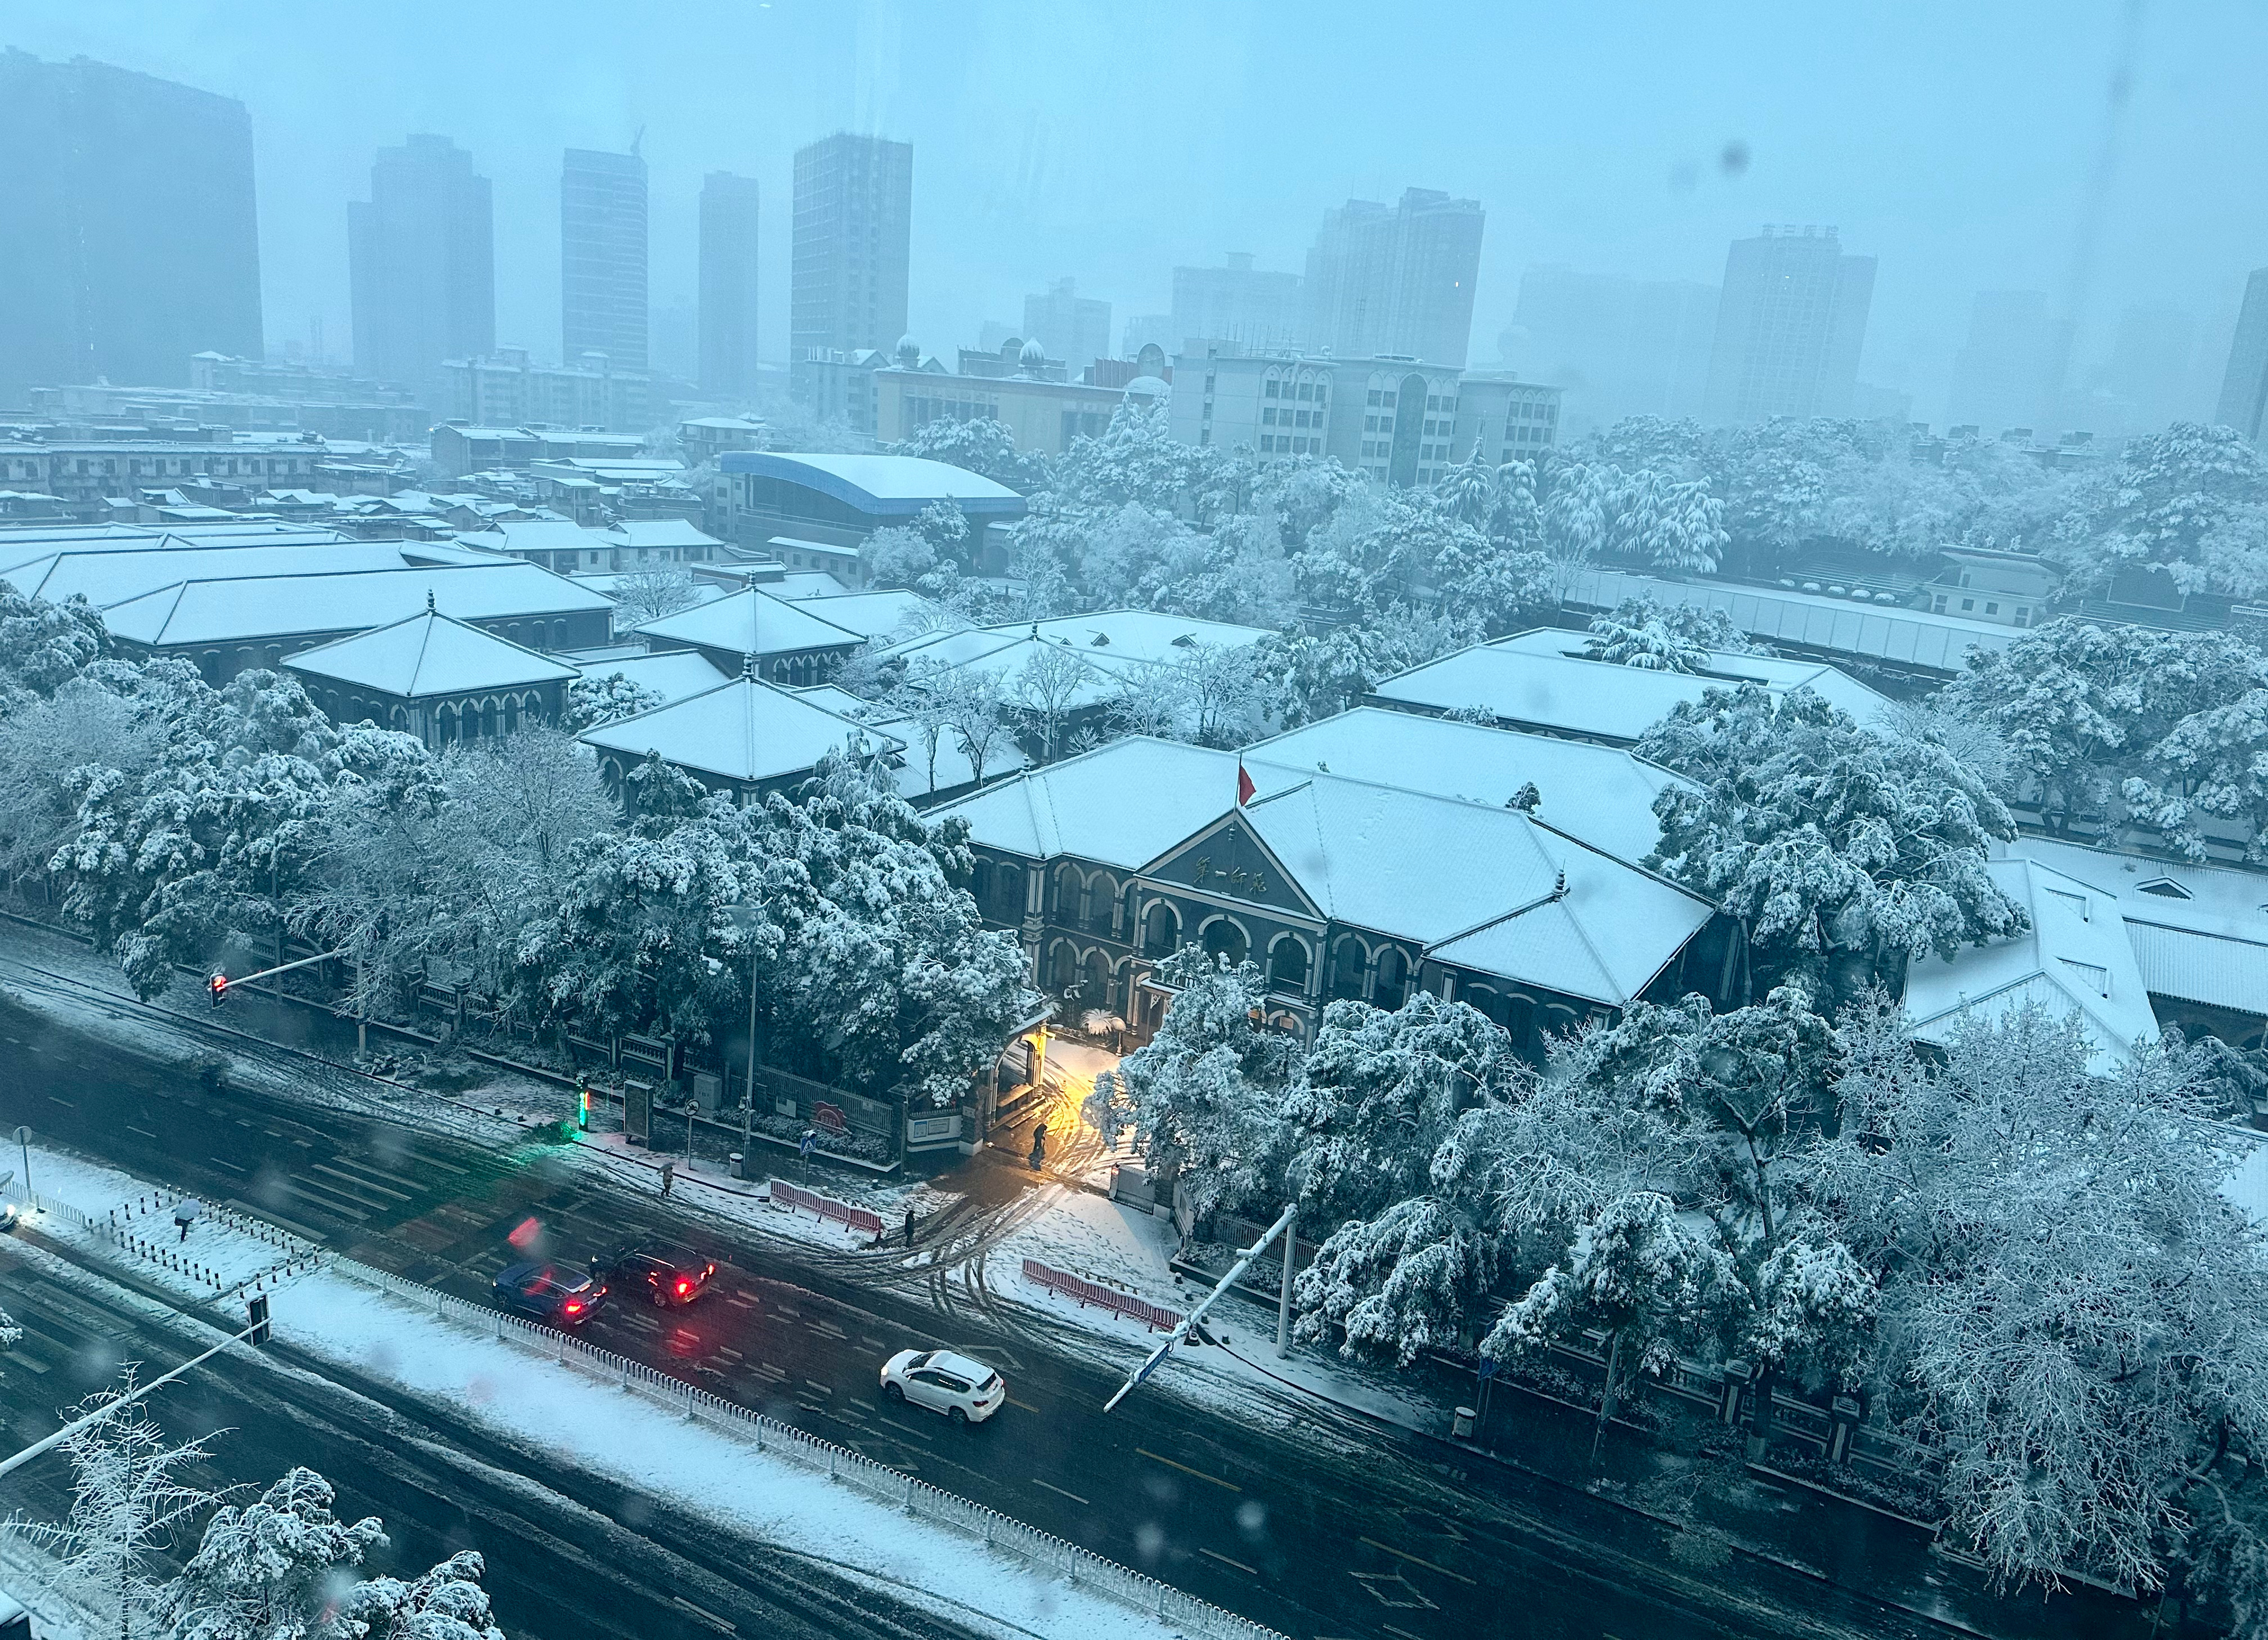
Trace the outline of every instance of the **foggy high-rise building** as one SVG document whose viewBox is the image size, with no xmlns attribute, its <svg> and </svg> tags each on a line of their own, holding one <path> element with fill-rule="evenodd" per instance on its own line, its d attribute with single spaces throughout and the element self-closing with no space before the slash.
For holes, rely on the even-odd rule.
<svg viewBox="0 0 2268 1640">
<path fill-rule="evenodd" d="M 2014 427 L 2036 425 L 2049 392 L 2047 379 L 2051 344 L 2048 298 L 2043 292 L 2022 290 L 1979 291 L 1974 299 L 1967 339 L 1955 361 L 1945 413 L 1949 424 L 1972 423 L 1994 435 Z"/>
<path fill-rule="evenodd" d="M 647 168 L 639 155 L 569 149 L 564 152 L 561 191 L 563 364 L 575 366 L 587 351 L 604 352 L 611 368 L 643 372 L 649 368 L 648 213 Z"/>
<path fill-rule="evenodd" d="M 446 360 L 489 354 L 495 348 L 495 299 L 490 182 L 475 173 L 472 158 L 443 136 L 411 135 L 403 146 L 379 150 L 372 167 L 370 201 L 348 202 L 354 362 L 362 375 L 418 389 L 429 404 L 439 405 Z"/>
<path fill-rule="evenodd" d="M 2257 443 L 2262 436 L 2264 417 L 2268 417 L 2268 267 L 2253 271 L 2249 276 L 2219 398 L 2216 420 Z"/>
<path fill-rule="evenodd" d="M 758 379 L 757 323 L 759 188 L 755 180 L 721 172 L 706 176 L 700 199 L 699 279 L 699 383 L 705 394 L 743 401 L 754 393 Z"/>
<path fill-rule="evenodd" d="M 1301 341 L 1301 280 L 1296 273 L 1256 269 L 1250 253 L 1229 253 L 1222 267 L 1177 267 L 1173 269 L 1170 353 L 1198 340 L 1233 343 L 1249 354 L 1292 349 Z"/>
<path fill-rule="evenodd" d="M 1561 386 L 1570 427 L 1581 431 L 1632 416 L 1698 416 L 1703 407 L 1719 293 L 1717 288 L 1692 282 L 1647 282 L 1546 265 L 1529 268 L 1522 276 L 1513 324 L 1498 342 L 1505 362 L 1527 379 Z"/>
<path fill-rule="evenodd" d="M 1110 356 L 1111 306 L 1107 301 L 1077 296 L 1074 279 L 1067 277 L 1055 281 L 1043 294 L 1025 296 L 1023 307 L 1025 339 L 1040 341 L 1049 357 L 1062 359 L 1071 380 L 1077 380 L 1096 360 Z"/>
<path fill-rule="evenodd" d="M 808 357 L 815 351 L 893 349 L 908 327 L 912 153 L 911 144 L 840 132 L 798 151 L 795 156 L 790 338 L 792 357 Z"/>
<path fill-rule="evenodd" d="M 1758 237 L 1734 241 L 1728 254 L 1712 345 L 1705 415 L 1712 423 L 1745 425 L 1779 416 L 1841 416 L 1850 415 L 1876 266 L 1874 257 L 1844 255 L 1835 228 L 1766 226 Z"/>
<path fill-rule="evenodd" d="M 1307 255 L 1303 292 L 1302 343 L 1347 357 L 1406 356 L 1429 363 L 1461 366 L 1466 362 L 1484 214 L 1477 201 L 1454 199 L 1436 190 L 1409 188 L 1395 207 L 1355 199 L 1329 212 Z"/>
<path fill-rule="evenodd" d="M 0 393 L 4 403 L 30 385 L 85 384 L 103 376 L 118 384 L 188 386 L 192 356 L 203 350 L 258 358 L 264 351 L 252 141 L 247 112 L 239 100 L 83 58 L 54 64 L 12 48 L 0 53 Z"/>
<path fill-rule="evenodd" d="M 2133 431 L 2161 428 L 2184 410 L 2182 401 L 2195 333 L 2194 317 L 2184 310 L 2137 305 L 2123 311 L 2110 354 L 2100 373 L 2100 383 L 2121 406 Z"/>
</svg>

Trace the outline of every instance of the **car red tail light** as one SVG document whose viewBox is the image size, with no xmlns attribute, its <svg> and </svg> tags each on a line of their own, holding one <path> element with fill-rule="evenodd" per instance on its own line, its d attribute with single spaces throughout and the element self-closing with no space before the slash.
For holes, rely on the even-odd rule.
<svg viewBox="0 0 2268 1640">
<path fill-rule="evenodd" d="M 563 1313 L 568 1315 L 574 1315 L 581 1313 L 585 1306 L 581 1301 L 569 1301 L 563 1307 Z"/>
<path fill-rule="evenodd" d="M 676 1283 L 676 1291 L 681 1296 L 690 1291 L 691 1283 L 689 1280 L 681 1277 Z"/>
</svg>

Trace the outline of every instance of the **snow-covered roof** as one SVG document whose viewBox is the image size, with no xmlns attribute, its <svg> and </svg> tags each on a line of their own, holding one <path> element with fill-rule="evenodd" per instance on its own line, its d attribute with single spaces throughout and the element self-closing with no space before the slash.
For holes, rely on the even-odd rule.
<svg viewBox="0 0 2268 1640">
<path fill-rule="evenodd" d="M 895 636 L 908 630 L 910 623 L 936 621 L 946 614 L 942 606 L 909 590 L 887 590 L 827 596 L 821 614 L 824 620 L 869 638 Z M 762 590 L 780 596 L 769 583 Z"/>
<path fill-rule="evenodd" d="M 813 614 L 806 605 L 783 600 L 753 586 L 718 599 L 639 624 L 633 629 L 649 637 L 743 654 L 770 655 L 857 644 L 864 636 Z"/>
<path fill-rule="evenodd" d="M 578 659 L 574 663 L 581 676 L 600 680 L 620 673 L 627 681 L 659 693 L 665 702 L 683 699 L 712 688 L 727 680 L 727 676 L 695 650 L 655 654 L 643 653 L 603 659 Z"/>
<path fill-rule="evenodd" d="M 404 568 L 350 572 L 189 580 L 120 604 L 106 612 L 106 621 L 114 636 L 152 646 L 226 642 L 301 634 L 364 630 L 404 618 L 426 607 L 429 591 L 440 612 L 470 621 L 609 610 L 606 599 L 530 563 L 490 563 L 473 567 Z"/>
<path fill-rule="evenodd" d="M 1624 750 L 1594 743 L 1500 729 L 1365 706 L 1245 747 L 1246 762 L 1331 774 L 1502 807 L 1529 782 L 1542 793 L 1535 817 L 1619 858 L 1636 863 L 1652 850 L 1660 835 L 1651 805 L 1665 787 L 1687 783 L 1669 771 Z"/>
<path fill-rule="evenodd" d="M 1270 629 L 1139 609 L 1123 609 L 1043 620 L 1035 623 L 1008 623 L 990 629 L 1005 633 L 1031 632 L 1035 623 L 1037 636 L 1108 658 L 1179 664 L 1199 648 L 1237 649 L 1276 635 Z"/>
<path fill-rule="evenodd" d="M 323 644 L 289 658 L 284 664 L 291 670 L 409 699 L 417 699 L 564 680 L 577 675 L 574 668 L 486 631 L 429 610 L 381 628 Z"/>
<path fill-rule="evenodd" d="M 583 743 L 642 761 L 649 753 L 693 772 L 747 784 L 775 780 L 810 769 L 826 753 L 861 738 L 869 747 L 895 748 L 903 743 L 897 738 L 839 716 L 791 692 L 745 675 L 698 694 L 584 732 Z"/>
<path fill-rule="evenodd" d="M 1235 803 L 1238 754 L 1136 736 L 1000 783 L 939 810 L 968 820 L 976 842 L 1035 859 L 1065 855 L 1130 871 L 1151 867 L 1233 813 L 1239 813 L 1325 918 L 1407 939 L 1442 961 L 1618 1007 L 1633 998 L 1713 914 L 1706 901 L 1513 809 L 1247 759 L 1257 793 L 1241 811 Z"/>
<path fill-rule="evenodd" d="M 1208 649 L 1241 647 L 1271 635 L 1264 629 L 1144 611 L 1124 610 L 924 634 L 891 645 L 887 652 L 910 663 L 919 658 L 949 667 L 975 667 L 1010 684 L 1041 652 L 1066 651 L 1087 666 L 1092 680 L 1073 691 L 1065 704 L 1073 710 L 1110 699 L 1128 682 L 1158 665 L 1179 664 Z"/>
<path fill-rule="evenodd" d="M 462 545 L 494 552 L 576 551 L 609 548 L 616 544 L 600 532 L 588 530 L 571 520 L 535 519 L 497 522 L 482 530 L 464 533 L 455 539 Z"/>
<path fill-rule="evenodd" d="M 26 594 L 57 602 L 81 594 L 99 610 L 190 580 L 298 575 L 399 569 L 418 563 L 482 563 L 496 560 L 438 544 L 395 541 L 357 541 L 342 539 L 319 544 L 180 546 L 137 550 L 83 550 L 75 543 L 69 550 L 21 558 L 0 545 L 0 575 Z"/>
<path fill-rule="evenodd" d="M 1713 652 L 1706 672 L 1689 674 L 1638 668 L 1588 658 L 1583 653 L 1585 635 L 1557 629 L 1540 629 L 1459 651 L 1380 682 L 1371 694 L 1391 704 L 1443 711 L 1474 707 L 1485 709 L 1504 723 L 1612 741 L 1632 743 L 1682 702 L 1698 702 L 1708 690 L 1756 682 L 1778 697 L 1808 688 L 1863 724 L 1874 721 L 1891 706 L 1887 697 L 1825 663 Z"/>
<path fill-rule="evenodd" d="M 2268 876 L 2245 870 L 2196 864 L 2034 837 L 2021 837 L 2005 846 L 2008 856 L 2030 859 L 2074 878 L 2115 899 L 2146 988 L 2152 995 L 2268 1016 Z"/>
<path fill-rule="evenodd" d="M 822 571 L 791 571 L 776 579 L 762 582 L 762 588 L 774 596 L 797 601 L 816 599 L 834 599 L 851 594 L 854 589 L 831 575 Z"/>
<path fill-rule="evenodd" d="M 2155 1038 L 2159 1028 L 2114 895 L 2036 861 L 2012 857 L 1991 863 L 1986 869 L 2003 893 L 2028 908 L 2033 926 L 2026 934 L 1961 950 L 1950 960 L 1926 953 L 1908 964 L 1905 1005 L 1916 1040 L 1940 1044 L 1950 1041 L 1964 1007 L 1988 1016 L 2027 1000 L 2037 1000 L 2059 1014 L 2079 1013 L 2094 1047 L 2093 1066 L 2102 1071 L 2125 1061 L 2138 1041 Z"/>
<path fill-rule="evenodd" d="M 976 778 L 973 761 L 950 732 L 939 736 L 932 772 L 931 758 L 920 728 L 908 718 L 895 715 L 880 703 L 865 701 L 832 684 L 793 689 L 799 697 L 873 727 L 905 743 L 902 766 L 893 772 L 899 794 L 912 801 L 969 784 Z M 990 779 L 998 779 L 1028 768 L 1029 759 L 1004 735 L 988 746 L 983 774 Z"/>
<path fill-rule="evenodd" d="M 1724 610 L 1737 629 L 1766 642 L 1921 666 L 1948 673 L 1964 670 L 1970 649 L 1999 650 L 2012 643 L 2020 633 L 2001 623 L 1893 606 L 1873 605 L 1791 589 L 1755 587 L 1727 583 L 1671 581 L 1614 570 L 1594 570 L 1579 573 L 1570 591 L 1570 602 L 1605 609 L 1633 598 L 1649 598 L 1659 603 Z"/>
<path fill-rule="evenodd" d="M 620 545 L 648 548 L 680 548 L 715 547 L 723 543 L 690 522 L 681 518 L 622 520 L 607 527 L 602 535 Z"/>
<path fill-rule="evenodd" d="M 717 458 L 720 471 L 782 480 L 825 494 L 873 517 L 908 517 L 935 500 L 952 499 L 973 517 L 1020 516 L 1026 507 L 1022 497 L 1011 489 L 961 467 L 922 458 L 892 455 L 807 454 L 728 450 Z"/>
</svg>

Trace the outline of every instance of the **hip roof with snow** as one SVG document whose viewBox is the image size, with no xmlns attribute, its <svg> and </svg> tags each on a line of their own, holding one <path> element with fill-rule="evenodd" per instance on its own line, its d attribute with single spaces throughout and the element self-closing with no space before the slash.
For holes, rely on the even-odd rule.
<svg viewBox="0 0 2268 1640">
<path fill-rule="evenodd" d="M 720 599 L 638 624 L 633 629 L 653 638 L 738 654 L 761 656 L 852 646 L 863 641 L 863 635 L 816 614 L 809 604 L 784 601 L 753 586 Z"/>
<path fill-rule="evenodd" d="M 1371 692 L 1373 698 L 1395 705 L 1434 711 L 1484 709 L 1502 723 L 1624 744 L 1633 743 L 1682 702 L 1698 702 L 1710 688 L 1731 689 L 1752 682 L 1779 697 L 1808 688 L 1862 724 L 1874 722 L 1891 706 L 1887 697 L 1825 663 L 1713 652 L 1706 673 L 1688 673 L 1648 670 L 1587 658 L 1583 635 L 1557 629 L 1539 629 L 1460 651 L 1381 681 Z"/>
<path fill-rule="evenodd" d="M 861 739 L 867 746 L 902 750 L 904 742 L 756 679 L 746 675 L 639 715 L 595 727 L 578 737 L 586 745 L 641 761 L 649 754 L 695 773 L 747 785 L 777 780 L 809 769 L 828 752 Z"/>
<path fill-rule="evenodd" d="M 2023 934 L 1960 950 L 1949 960 L 1933 954 L 1915 956 L 1908 964 L 1904 1004 L 1916 1040 L 1941 1045 L 1952 1040 L 1965 1011 L 1988 1017 L 2028 1001 L 2041 1003 L 2060 1016 L 2078 1012 L 2093 1047 L 2092 1067 L 2102 1073 L 2128 1060 L 2138 1041 L 2156 1038 L 2159 1028 L 2114 895 L 2033 860 L 2008 857 L 1985 867 L 2003 893 L 2028 909 L 2032 927 Z"/>
<path fill-rule="evenodd" d="M 1624 860 L 1638 863 L 1654 849 L 1660 834 L 1652 806 L 1662 790 L 1691 783 L 1620 747 L 1363 706 L 1245 747 L 1245 761 L 1354 778 L 1495 806 L 1507 806 L 1525 784 L 1535 783 L 1540 796 L 1535 818 Z"/>
<path fill-rule="evenodd" d="M 727 680 L 727 676 L 696 651 L 659 652 L 577 661 L 577 669 L 582 677 L 601 681 L 617 673 L 629 682 L 654 691 L 666 703 L 710 690 Z"/>
<path fill-rule="evenodd" d="M 1631 1002 L 1714 914 L 1708 901 L 1514 809 L 1245 757 L 1257 791 L 1250 804 L 1235 804 L 1238 754 L 1137 736 L 1002 783 L 937 811 L 968 820 L 976 843 L 1041 861 L 1064 855 L 1132 872 L 1153 870 L 1225 820 L 1241 817 L 1279 863 L 1294 887 L 1323 919 L 1403 938 L 1440 961 L 1616 1007 Z"/>
<path fill-rule="evenodd" d="M 296 672 L 409 700 L 467 694 L 564 680 L 577 675 L 574 668 L 486 631 L 428 609 L 393 624 L 323 644 L 287 658 L 283 665 Z"/>
<path fill-rule="evenodd" d="M 494 557 L 435 543 L 356 541 L 342 537 L 320 543 L 239 545 L 210 544 L 122 550 L 115 546 L 89 551 L 74 543 L 69 549 L 18 558 L 5 543 L 0 543 L 0 575 L 24 593 L 55 602 L 80 594 L 101 610 L 187 581 L 401 569 L 423 563 L 480 564 L 497 562 Z"/>
<path fill-rule="evenodd" d="M 401 620 L 431 605 L 441 613 L 472 621 L 606 612 L 613 607 L 607 599 L 530 563 L 488 563 L 475 566 L 384 569 L 362 571 L 189 580 L 120 604 L 105 612 L 113 636 L 152 647 L 251 640 L 304 634 L 359 631 Z"/>
</svg>

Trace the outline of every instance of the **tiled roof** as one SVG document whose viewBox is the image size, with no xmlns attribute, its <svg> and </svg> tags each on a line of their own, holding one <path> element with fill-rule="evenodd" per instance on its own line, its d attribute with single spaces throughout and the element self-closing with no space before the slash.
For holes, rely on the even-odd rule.
<svg viewBox="0 0 2268 1640">
<path fill-rule="evenodd" d="M 567 680 L 576 675 L 574 668 L 483 630 L 429 610 L 393 624 L 315 647 L 288 658 L 284 664 L 291 670 L 409 699 L 448 695 Z"/>
</svg>

